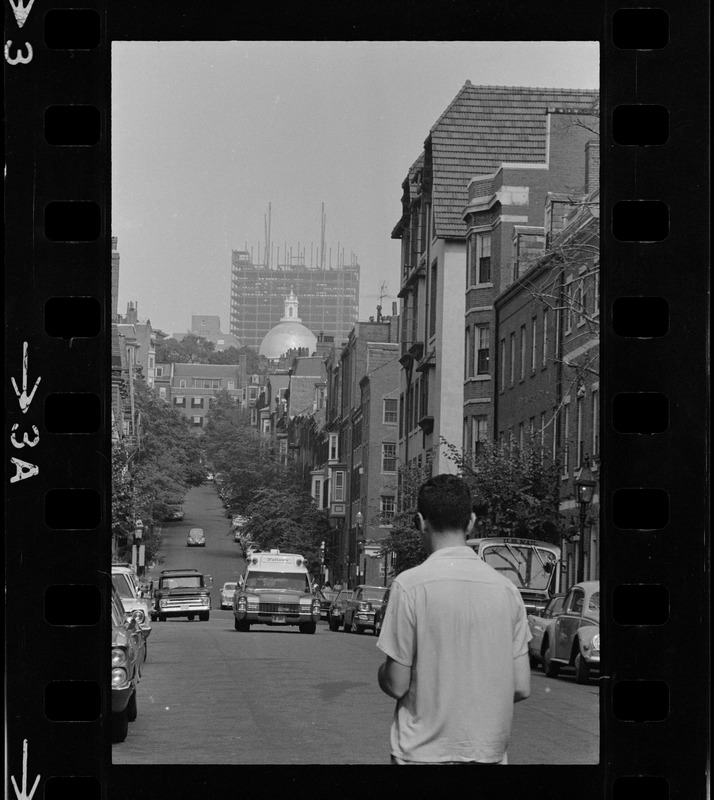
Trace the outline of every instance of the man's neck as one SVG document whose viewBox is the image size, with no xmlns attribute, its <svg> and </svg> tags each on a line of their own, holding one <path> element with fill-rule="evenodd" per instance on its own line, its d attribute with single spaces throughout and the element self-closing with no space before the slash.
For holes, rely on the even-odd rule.
<svg viewBox="0 0 714 800">
<path fill-rule="evenodd" d="M 466 538 L 464 532 L 460 530 L 449 530 L 436 533 L 432 533 L 430 537 L 431 553 L 447 548 L 457 547 L 466 545 Z"/>
</svg>

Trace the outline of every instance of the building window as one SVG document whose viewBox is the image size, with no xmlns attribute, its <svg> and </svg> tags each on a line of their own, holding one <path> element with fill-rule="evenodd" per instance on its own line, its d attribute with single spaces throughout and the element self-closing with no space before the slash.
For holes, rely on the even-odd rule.
<svg viewBox="0 0 714 800">
<path fill-rule="evenodd" d="M 577 326 L 580 327 L 585 323 L 584 308 L 584 300 L 583 283 L 580 279 L 573 293 L 573 313 L 575 317 Z"/>
<path fill-rule="evenodd" d="M 524 448 L 525 441 L 524 440 L 525 435 L 524 424 L 525 423 L 521 422 L 518 429 L 518 446 L 520 451 L 522 452 Z"/>
<path fill-rule="evenodd" d="M 540 418 L 540 444 L 542 452 L 544 454 L 545 444 L 546 413 L 542 411 Z"/>
<path fill-rule="evenodd" d="M 477 339 L 476 346 L 476 375 L 485 375 L 489 374 L 489 349 L 490 331 L 488 325 L 478 325 L 475 329 Z"/>
<path fill-rule="evenodd" d="M 404 395 L 405 394 L 401 393 L 399 399 L 399 436 L 401 439 L 404 435 Z"/>
<path fill-rule="evenodd" d="M 192 425 L 194 426 L 201 427 L 203 423 L 203 418 L 200 416 L 193 416 L 191 417 Z"/>
<path fill-rule="evenodd" d="M 390 519 L 394 517 L 395 513 L 395 498 L 392 496 L 388 496 L 382 495 L 380 498 L 380 511 L 383 519 Z"/>
<path fill-rule="evenodd" d="M 531 417 L 529 420 L 529 441 L 532 445 L 534 441 L 535 431 L 535 417 Z"/>
<path fill-rule="evenodd" d="M 592 417 L 591 421 L 592 427 L 592 452 L 593 456 L 599 456 L 599 393 L 597 390 L 593 390 L 591 396 L 591 413 Z"/>
<path fill-rule="evenodd" d="M 573 309 L 573 303 L 574 303 L 572 282 L 567 282 L 563 290 L 564 300 L 563 304 L 565 317 L 564 324 L 564 333 L 566 334 L 570 333 L 572 329 Z"/>
<path fill-rule="evenodd" d="M 338 433 L 329 433 L 329 460 L 333 461 L 337 461 L 339 456 L 338 437 Z"/>
<path fill-rule="evenodd" d="M 194 408 L 203 408 L 204 404 L 204 401 L 202 397 L 192 397 L 191 400 L 191 407 Z"/>
<path fill-rule="evenodd" d="M 430 301 L 429 314 L 429 337 L 435 336 L 436 322 L 437 298 L 437 291 L 438 287 L 437 282 L 437 262 L 434 262 L 431 267 Z"/>
<path fill-rule="evenodd" d="M 472 444 L 471 449 L 474 456 L 478 455 L 482 450 L 487 440 L 488 430 L 488 423 L 486 417 L 472 417 L 471 424 Z"/>
<path fill-rule="evenodd" d="M 544 307 L 543 314 L 543 328 L 542 351 L 542 366 L 546 367 L 547 363 L 548 335 L 549 309 Z"/>
<path fill-rule="evenodd" d="M 163 367 L 159 366 L 157 366 L 155 371 L 156 377 L 163 377 Z"/>
<path fill-rule="evenodd" d="M 472 285 L 487 284 L 491 282 L 491 233 L 476 234 L 474 258 L 472 265 Z"/>
<path fill-rule="evenodd" d="M 578 396 L 576 404 L 576 463 L 575 461 L 576 468 L 581 466 L 583 462 L 584 449 L 583 432 L 583 398 Z"/>
<path fill-rule="evenodd" d="M 159 394 L 160 398 L 166 399 L 167 393 L 167 392 L 165 387 L 161 387 L 160 389 L 159 387 Z"/>
<path fill-rule="evenodd" d="M 258 395 L 258 388 L 253 386 L 249 387 L 249 399 L 253 401 L 257 399 Z"/>
<path fill-rule="evenodd" d="M 149 356 L 148 361 L 148 365 L 149 369 L 153 369 L 155 365 L 155 363 L 154 356 Z"/>
<path fill-rule="evenodd" d="M 515 333 L 510 333 L 510 385 L 513 386 L 515 381 L 516 345 L 515 342 Z"/>
<path fill-rule="evenodd" d="M 396 472 L 396 466 L 397 462 L 396 453 L 396 443 L 382 443 L 382 472 Z"/>
<path fill-rule="evenodd" d="M 532 321 L 532 332 L 531 355 L 531 373 L 534 373 L 536 369 L 537 355 L 537 318 L 533 316 Z"/>
<path fill-rule="evenodd" d="M 501 339 L 500 346 L 500 386 L 501 392 L 505 390 L 506 359 L 505 357 L 506 351 L 505 338 Z"/>
<path fill-rule="evenodd" d="M 398 419 L 397 404 L 397 399 L 385 399 L 383 402 L 383 424 L 396 424 Z"/>
<path fill-rule="evenodd" d="M 524 380 L 525 376 L 526 356 L 526 326 L 522 324 L 520 331 L 520 381 Z"/>
<path fill-rule="evenodd" d="M 186 380 L 184 379 L 180 379 L 179 382 L 179 388 L 186 388 Z"/>
<path fill-rule="evenodd" d="M 473 345 L 471 335 L 471 330 L 468 325 L 465 330 L 464 349 L 464 378 L 465 380 L 472 376 L 473 353 L 472 350 Z"/>
<path fill-rule="evenodd" d="M 227 382 L 227 389 L 230 390 L 234 390 L 235 388 L 235 381 L 229 380 Z"/>
<path fill-rule="evenodd" d="M 185 408 L 186 406 L 186 398 L 182 396 L 175 396 L 174 399 L 174 405 L 177 406 Z"/>
<path fill-rule="evenodd" d="M 334 493 L 333 500 L 336 502 L 344 502 L 345 498 L 345 473 L 342 471 L 336 471 L 334 474 Z"/>
<path fill-rule="evenodd" d="M 570 406 L 567 402 L 564 406 L 563 417 L 563 471 L 565 475 L 569 474 L 570 464 L 570 456 L 569 437 L 570 433 L 569 429 L 570 425 Z"/>
<path fill-rule="evenodd" d="M 313 481 L 312 494 L 315 504 L 318 508 L 322 508 L 321 498 L 322 500 L 322 480 L 319 478 L 314 478 Z"/>
</svg>

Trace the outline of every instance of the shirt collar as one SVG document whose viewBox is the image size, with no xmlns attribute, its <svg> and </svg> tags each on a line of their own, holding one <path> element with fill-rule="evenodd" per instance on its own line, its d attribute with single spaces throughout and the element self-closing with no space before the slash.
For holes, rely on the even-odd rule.
<svg viewBox="0 0 714 800">
<path fill-rule="evenodd" d="M 462 546 L 457 546 L 442 548 L 429 555 L 429 558 L 451 558 L 458 557 L 462 558 L 467 557 L 480 558 L 471 547 L 467 545 Z"/>
</svg>

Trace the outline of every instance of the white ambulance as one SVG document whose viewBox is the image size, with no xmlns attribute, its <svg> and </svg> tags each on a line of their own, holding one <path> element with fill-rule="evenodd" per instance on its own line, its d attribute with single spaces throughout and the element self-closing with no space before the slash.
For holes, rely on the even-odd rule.
<svg viewBox="0 0 714 800">
<path fill-rule="evenodd" d="M 271 625 L 298 625 L 300 633 L 315 634 L 317 622 L 320 618 L 320 602 L 313 592 L 313 586 L 303 555 L 283 553 L 276 549 L 264 552 L 255 552 L 247 558 L 246 568 L 233 599 L 234 623 L 236 631 L 247 632 L 252 624 Z"/>
</svg>

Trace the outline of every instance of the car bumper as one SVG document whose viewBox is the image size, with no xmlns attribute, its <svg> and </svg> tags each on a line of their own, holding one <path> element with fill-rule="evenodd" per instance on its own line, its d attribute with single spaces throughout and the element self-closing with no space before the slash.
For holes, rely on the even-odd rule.
<svg viewBox="0 0 714 800">
<path fill-rule="evenodd" d="M 354 615 L 353 620 L 354 624 L 359 628 L 370 628 L 374 629 L 375 625 L 375 621 L 374 614 L 364 613 L 358 613 Z"/>
<path fill-rule="evenodd" d="M 185 605 L 187 606 L 173 607 L 169 609 L 161 609 L 153 613 L 157 615 L 169 617 L 181 617 L 190 614 L 206 613 L 210 611 L 210 606 L 200 605 L 195 606 Z"/>
<path fill-rule="evenodd" d="M 112 713 L 120 713 L 125 710 L 134 691 L 135 687 L 131 685 L 119 688 L 112 688 L 111 693 L 111 709 Z"/>
<path fill-rule="evenodd" d="M 314 615 L 310 613 L 301 613 L 255 612 L 254 611 L 242 612 L 235 611 L 234 616 L 241 621 L 246 621 L 251 624 L 280 625 L 297 625 L 305 623 L 310 623 L 318 621 L 320 615 Z"/>
</svg>

